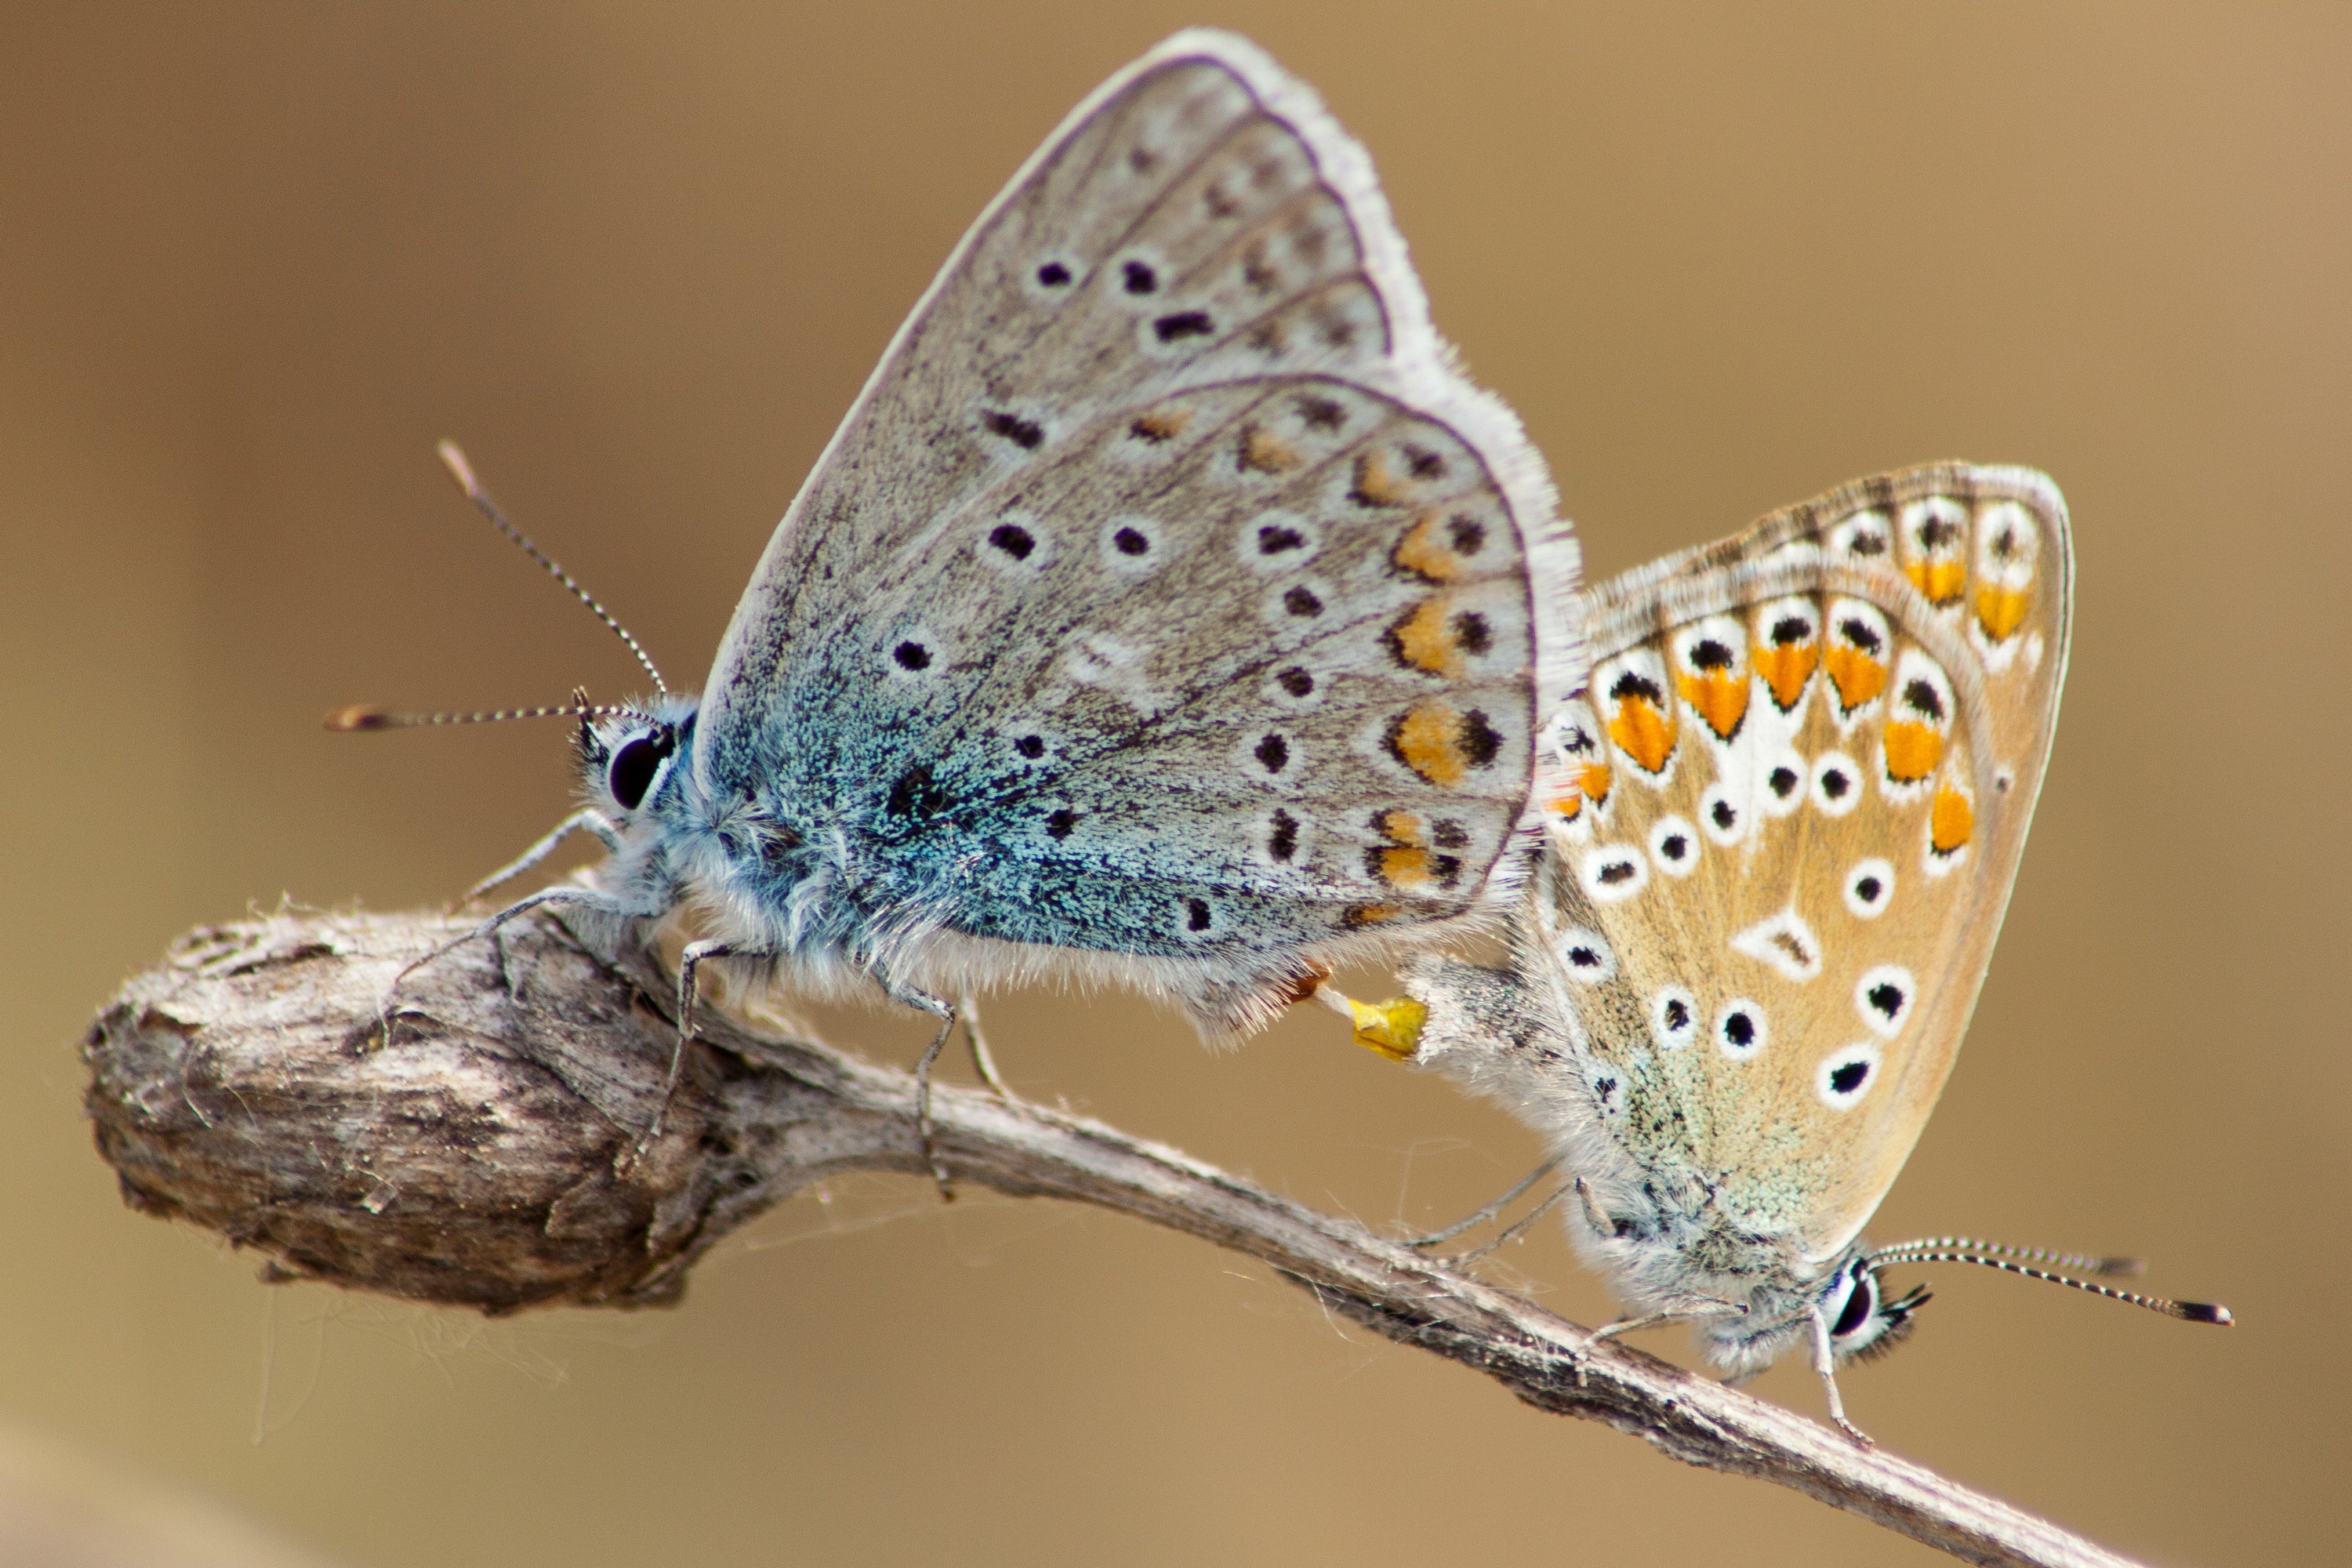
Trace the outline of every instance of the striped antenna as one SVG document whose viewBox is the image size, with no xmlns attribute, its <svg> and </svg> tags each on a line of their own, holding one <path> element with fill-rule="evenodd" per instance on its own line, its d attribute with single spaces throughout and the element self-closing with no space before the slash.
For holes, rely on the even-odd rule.
<svg viewBox="0 0 2352 1568">
<path fill-rule="evenodd" d="M 1960 1237 L 1918 1238 L 1875 1250 L 1872 1255 L 1873 1262 L 1897 1254 L 1923 1251 L 1957 1251 L 2079 1269 L 2096 1277 L 2136 1277 L 2144 1271 L 2144 1261 L 2136 1258 L 2087 1255 L 2014 1246 Z"/>
<path fill-rule="evenodd" d="M 1930 1240 L 1880 1248 L 1868 1255 L 1873 1266 L 1895 1264 L 1969 1263 L 2067 1287 L 2188 1321 L 2228 1326 L 2235 1321 L 2225 1305 L 2177 1300 L 2136 1293 L 2042 1269 L 1990 1254 L 1988 1249 L 1948 1249 Z M 2034 1249 L 2000 1248 L 2021 1255 L 2035 1255 Z"/>
<path fill-rule="evenodd" d="M 662 721 L 639 710 L 614 705 L 592 705 L 577 700 L 572 703 L 513 710 L 427 713 L 396 712 L 366 704 L 352 704 L 333 710 L 325 717 L 325 728 L 335 732 L 351 732 L 470 724 L 552 717 L 624 717 L 658 727 Z"/>
<path fill-rule="evenodd" d="M 650 677 L 657 691 L 667 696 L 668 689 L 653 660 L 635 637 L 555 561 L 509 521 L 478 482 L 465 455 L 453 440 L 445 439 L 437 444 L 437 453 L 470 502 L 498 529 L 533 559 L 585 605 L 626 645 Z"/>
</svg>

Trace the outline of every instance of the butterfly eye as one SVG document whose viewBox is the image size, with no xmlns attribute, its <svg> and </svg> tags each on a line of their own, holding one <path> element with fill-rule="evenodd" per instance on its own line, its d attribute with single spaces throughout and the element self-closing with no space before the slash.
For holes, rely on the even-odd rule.
<svg viewBox="0 0 2352 1568">
<path fill-rule="evenodd" d="M 1874 1276 L 1865 1269 L 1857 1269 L 1849 1279 L 1845 1296 L 1830 1331 L 1834 1339 L 1843 1339 L 1852 1336 L 1868 1324 L 1874 1314 L 1877 1304 L 1877 1292 Z"/>
<path fill-rule="evenodd" d="M 632 739 L 620 747 L 612 759 L 607 774 L 607 785 L 616 803 L 625 811 L 635 811 L 641 805 L 663 763 L 674 751 L 675 740 L 667 730 Z"/>
</svg>

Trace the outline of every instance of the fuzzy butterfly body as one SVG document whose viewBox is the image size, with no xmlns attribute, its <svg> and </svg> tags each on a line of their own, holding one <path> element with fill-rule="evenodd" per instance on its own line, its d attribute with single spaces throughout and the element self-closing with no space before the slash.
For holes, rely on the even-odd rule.
<svg viewBox="0 0 2352 1568">
<path fill-rule="evenodd" d="M 614 850 L 596 890 L 540 895 L 640 929 L 682 902 L 699 906 L 713 934 L 688 958 L 720 955 L 766 961 L 804 982 L 874 980 L 898 999 L 942 1012 L 940 992 L 1045 972 L 1126 980 L 1175 996 L 1212 1037 L 1261 1025 L 1333 962 L 1423 940 L 1508 900 L 1536 826 L 1536 734 L 1584 672 L 1571 611 L 1577 559 L 1541 462 L 1506 406 L 1462 380 L 1436 333 L 1366 158 L 1305 89 L 1243 39 L 1200 31 L 1173 37 L 1084 102 L 975 224 L 898 334 L 767 547 L 725 637 L 702 697 L 583 721 L 587 820 Z"/>
<path fill-rule="evenodd" d="M 1738 1368 L 1760 1366 L 1822 1313 L 1846 1353 L 1902 1325 L 1868 1281 L 1855 1239 L 1916 1142 L 1953 1062 L 1990 955 L 2045 765 L 2065 663 L 2072 561 L 2063 500 L 2040 474 L 1954 463 L 1868 479 L 1763 520 L 1730 541 L 1662 561 L 1593 589 L 1581 603 L 1593 677 L 1550 731 L 1559 762 L 1547 849 L 1518 920 L 1511 973 L 1424 960 L 1408 975 L 1429 1014 L 1415 1058 L 1501 1095 L 1561 1146 L 1590 1194 L 1570 1227 L 1644 1311 L 1728 1303 L 1708 1329 L 1717 1355 Z"/>
</svg>

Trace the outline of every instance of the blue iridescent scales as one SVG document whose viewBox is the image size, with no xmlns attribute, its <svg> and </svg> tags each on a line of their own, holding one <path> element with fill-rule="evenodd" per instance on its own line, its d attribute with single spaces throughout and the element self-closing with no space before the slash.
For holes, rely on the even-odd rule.
<svg viewBox="0 0 2352 1568">
<path fill-rule="evenodd" d="M 687 954 L 680 1008 L 690 1016 L 697 963 L 761 963 L 807 987 L 870 988 L 948 1018 L 953 998 L 993 982 L 1057 975 L 1129 983 L 1175 999 L 1213 1038 L 1262 1026 L 1339 963 L 1425 942 L 1508 903 L 1537 832 L 1536 732 L 1585 674 L 1571 609 L 1578 558 L 1541 461 L 1505 405 L 1465 382 L 1437 334 L 1367 159 L 1312 96 L 1244 39 L 1196 31 L 1170 39 L 1082 103 L 974 225 L 908 320 L 772 537 L 742 596 L 701 696 L 580 713 L 584 827 L 612 849 L 594 887 L 545 889 L 483 924 L 555 902 L 638 941 L 680 905 L 696 908 L 708 932 Z"/>
</svg>

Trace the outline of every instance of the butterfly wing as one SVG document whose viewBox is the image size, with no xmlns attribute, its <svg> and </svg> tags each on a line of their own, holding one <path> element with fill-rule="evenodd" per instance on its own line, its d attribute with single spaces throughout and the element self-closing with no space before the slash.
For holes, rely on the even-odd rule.
<svg viewBox="0 0 2352 1568">
<path fill-rule="evenodd" d="M 707 691 L 696 765 L 711 793 L 761 803 L 806 837 L 835 842 L 865 945 L 897 968 L 941 933 L 1130 957 L 1220 1032 L 1260 1022 L 1311 963 L 1463 916 L 1507 881 L 1506 846 L 1530 814 L 1535 731 L 1583 674 L 1570 609 L 1577 559 L 1540 461 L 1507 409 L 1452 370 L 1365 157 L 1302 88 L 1242 39 L 1198 31 L 1173 37 L 1083 103 L 981 218 L 906 323 L 772 539 L 728 630 Z"/>
<path fill-rule="evenodd" d="M 1748 1233 L 1790 1237 L 1808 1259 L 1832 1257 L 1861 1229 L 1906 1159 L 1951 1068 L 1998 934 L 2048 754 L 2066 658 L 2073 566 L 2063 503 L 2048 479 L 2029 470 L 1944 464 L 1874 478 L 1766 518 L 1733 539 L 1653 564 L 1598 587 L 1584 600 L 1593 680 L 1554 731 L 1570 770 L 1530 914 L 1539 954 L 1593 1057 L 1618 1067 L 1602 1115 L 1635 1162 L 1698 1178 Z"/>
</svg>

